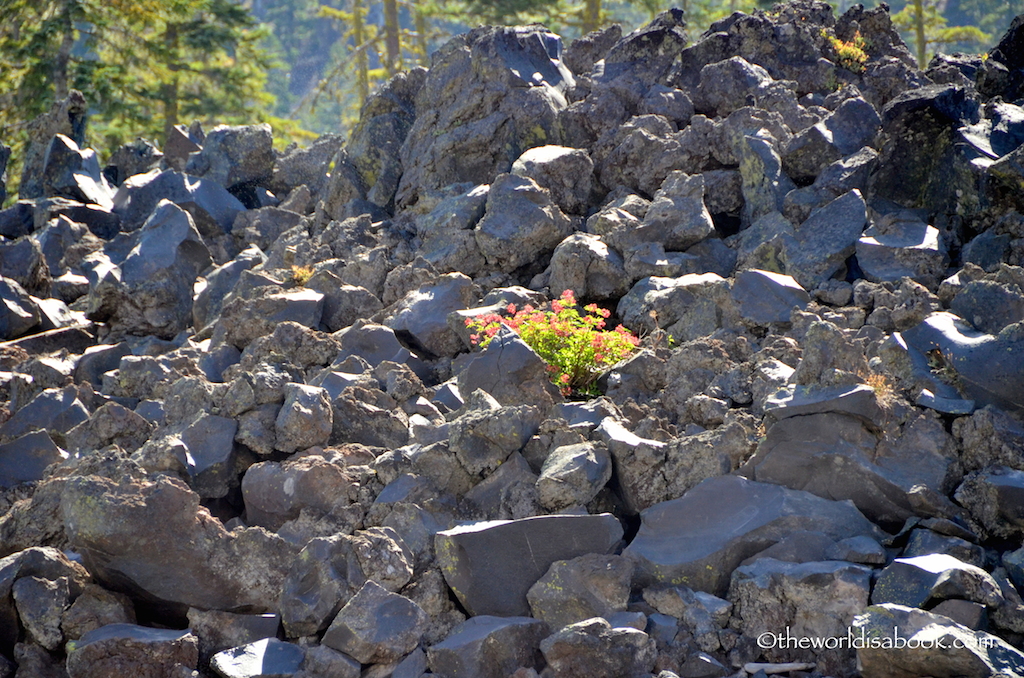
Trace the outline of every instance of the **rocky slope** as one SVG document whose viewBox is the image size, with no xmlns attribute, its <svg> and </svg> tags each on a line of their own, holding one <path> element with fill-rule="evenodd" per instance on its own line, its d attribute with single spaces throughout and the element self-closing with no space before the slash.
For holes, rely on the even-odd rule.
<svg viewBox="0 0 1024 678">
<path fill-rule="evenodd" d="M 326 136 L 307 149 L 274 154 L 268 126 L 178 129 L 161 152 L 143 140 L 122 148 L 104 166 L 83 139 L 85 103 L 74 96 L 34 123 L 19 202 L 0 213 L 0 381 L 6 401 L 0 436 L 0 678 L 234 676 L 521 678 L 703 677 L 776 674 L 880 677 L 1024 675 L 1024 424 L 1024 108 L 1024 18 L 1019 17 L 988 57 L 938 57 L 922 73 L 881 9 L 853 8 L 839 18 L 823 3 L 800 2 L 723 20 L 688 45 L 682 12 L 673 9 L 629 36 L 614 26 L 568 45 L 541 27 L 483 27 L 450 41 L 426 68 L 398 75 L 368 101 L 351 139 Z M 510 330 L 482 350 L 473 346 L 464 320 L 516 305 L 544 305 L 566 290 L 603 307 L 643 340 L 639 351 L 601 376 L 599 399 L 564 399 L 541 359 Z"/>
</svg>

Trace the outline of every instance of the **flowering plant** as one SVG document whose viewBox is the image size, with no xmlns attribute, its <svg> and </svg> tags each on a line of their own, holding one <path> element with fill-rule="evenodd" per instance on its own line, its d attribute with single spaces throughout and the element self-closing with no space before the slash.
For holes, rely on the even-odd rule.
<svg viewBox="0 0 1024 678">
<path fill-rule="evenodd" d="M 470 337 L 472 344 L 485 348 L 503 324 L 517 332 L 524 342 L 549 364 L 552 380 L 560 389 L 563 395 L 578 394 L 597 395 L 596 381 L 603 368 L 609 367 L 629 356 L 639 343 L 639 339 L 620 324 L 613 330 L 604 330 L 610 312 L 591 303 L 582 309 L 586 312 L 581 315 L 573 291 L 565 290 L 561 297 L 550 304 L 550 310 L 540 310 L 528 305 L 519 311 L 513 303 L 506 307 L 507 316 L 492 313 L 466 319 L 466 324 L 473 332 Z"/>
</svg>

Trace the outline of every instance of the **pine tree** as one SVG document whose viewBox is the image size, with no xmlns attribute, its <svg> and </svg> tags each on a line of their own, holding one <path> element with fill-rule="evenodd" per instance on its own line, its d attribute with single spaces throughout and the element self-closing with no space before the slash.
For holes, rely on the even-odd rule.
<svg viewBox="0 0 1024 678">
<path fill-rule="evenodd" d="M 0 0 L 0 94 L 0 138 L 15 139 L 25 123 L 64 98 L 71 87 L 83 91 L 90 108 L 91 144 L 104 152 L 137 135 L 160 139 L 166 129 L 177 121 L 200 118 L 207 122 L 252 121 L 267 105 L 270 97 L 263 90 L 264 71 L 271 63 L 257 44 L 260 35 L 248 9 L 230 0 Z"/>
<path fill-rule="evenodd" d="M 914 45 L 916 57 L 920 68 L 926 68 L 930 56 L 930 47 L 936 45 L 960 44 L 979 45 L 985 43 L 991 38 L 976 26 L 947 26 L 947 21 L 940 11 L 937 0 L 910 0 L 904 8 L 892 17 L 893 24 L 902 32 L 911 34 L 910 42 Z"/>
</svg>

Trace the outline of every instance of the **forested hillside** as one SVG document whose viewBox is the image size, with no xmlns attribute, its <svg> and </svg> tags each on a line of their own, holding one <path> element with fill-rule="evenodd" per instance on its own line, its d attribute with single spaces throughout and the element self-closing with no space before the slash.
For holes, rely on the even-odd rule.
<svg viewBox="0 0 1024 678">
<path fill-rule="evenodd" d="M 429 62 L 430 54 L 452 36 L 479 24 L 544 23 L 567 41 L 615 21 L 630 31 L 673 3 L 666 0 L 463 0 L 448 2 L 436 0 L 181 0 L 113 0 L 0 0 L 0 141 L 16 148 L 23 144 L 28 123 L 76 88 L 84 93 L 88 108 L 88 144 L 107 156 L 123 143 L 141 136 L 161 145 L 171 125 L 199 120 L 206 125 L 262 121 L 272 124 L 277 142 L 307 144 L 321 133 L 349 131 L 366 96 L 397 71 Z M 986 51 L 992 44 L 994 32 L 1024 10 L 1024 0 L 897 0 L 891 7 L 895 22 L 923 66 L 936 51 Z M 680 0 L 692 41 L 712 22 L 734 11 L 771 6 L 763 0 Z M 850 3 L 844 0 L 835 8 L 842 12 Z"/>
</svg>

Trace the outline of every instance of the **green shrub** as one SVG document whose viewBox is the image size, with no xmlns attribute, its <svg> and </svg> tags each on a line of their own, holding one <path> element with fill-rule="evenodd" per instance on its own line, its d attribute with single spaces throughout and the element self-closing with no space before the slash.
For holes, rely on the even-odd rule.
<svg viewBox="0 0 1024 678">
<path fill-rule="evenodd" d="M 509 315 L 488 314 L 466 320 L 466 325 L 473 331 L 471 342 L 483 348 L 493 339 L 502 324 L 514 330 L 549 366 L 553 381 L 564 394 L 597 395 L 596 381 L 602 370 L 619 362 L 630 355 L 639 343 L 639 339 L 620 324 L 613 330 L 605 330 L 605 320 L 611 313 L 593 304 L 585 306 L 581 315 L 573 292 L 567 289 L 558 300 L 551 302 L 549 310 L 541 310 L 529 305 L 518 311 L 514 304 L 509 304 L 506 310 Z"/>
</svg>

